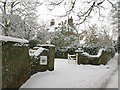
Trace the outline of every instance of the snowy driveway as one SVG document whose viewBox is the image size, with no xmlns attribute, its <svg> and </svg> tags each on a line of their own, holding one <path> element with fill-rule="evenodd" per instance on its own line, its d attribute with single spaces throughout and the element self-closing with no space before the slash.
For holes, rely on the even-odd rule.
<svg viewBox="0 0 120 90">
<path fill-rule="evenodd" d="M 44 72 L 40 72 L 32 76 L 31 77 L 23 86 L 20 87 L 23 88 L 97 88 L 101 87 L 101 86 L 105 81 L 106 78 L 110 76 L 109 75 L 115 70 L 116 67 L 117 69 L 117 54 L 106 66 L 102 65 L 98 66 L 88 65 L 82 65 L 72 64 L 68 64 L 68 63 L 67 59 L 55 59 L 55 70 L 51 72 L 49 71 Z"/>
</svg>

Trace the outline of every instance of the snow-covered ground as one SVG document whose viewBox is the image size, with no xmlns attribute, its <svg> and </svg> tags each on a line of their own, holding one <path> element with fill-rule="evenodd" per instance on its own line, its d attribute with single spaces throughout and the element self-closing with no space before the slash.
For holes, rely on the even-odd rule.
<svg viewBox="0 0 120 90">
<path fill-rule="evenodd" d="M 109 61 L 107 65 L 103 66 L 105 65 L 94 66 L 96 65 L 82 65 L 72 64 L 68 64 L 68 60 L 66 59 L 55 59 L 55 70 L 51 72 L 49 71 L 43 72 L 39 72 L 31 76 L 31 77 L 25 84 L 20 87 L 23 88 L 99 88 L 106 87 L 103 85 L 108 85 L 107 88 L 118 88 L 118 78 L 117 80 L 118 75 L 116 72 L 114 76 L 113 74 L 116 70 L 117 69 L 117 65 L 118 55 L 116 54 L 114 58 Z M 113 82 L 114 84 L 114 85 L 108 81 L 110 77 L 111 78 L 110 82 Z"/>
<path fill-rule="evenodd" d="M 107 87 L 106 85 L 106 88 L 114 88 L 118 87 L 118 71 L 114 72 L 116 73 L 113 73 L 112 77 L 110 78 L 110 82 L 109 80 Z"/>
</svg>

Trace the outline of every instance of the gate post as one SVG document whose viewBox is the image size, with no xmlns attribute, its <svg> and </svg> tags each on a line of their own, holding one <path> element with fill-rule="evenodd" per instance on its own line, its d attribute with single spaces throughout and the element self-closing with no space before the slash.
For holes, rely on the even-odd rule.
<svg viewBox="0 0 120 90">
<path fill-rule="evenodd" d="M 55 52 L 55 46 L 53 45 L 48 44 L 44 44 L 40 46 L 49 50 L 49 54 L 48 63 L 48 69 L 49 71 L 53 71 L 54 69 L 54 64 Z"/>
<path fill-rule="evenodd" d="M 82 51 L 79 47 L 78 50 L 75 51 L 77 58 L 77 63 L 78 65 L 81 64 L 82 59 L 82 55 L 81 54 L 83 53 L 83 49 Z"/>
</svg>

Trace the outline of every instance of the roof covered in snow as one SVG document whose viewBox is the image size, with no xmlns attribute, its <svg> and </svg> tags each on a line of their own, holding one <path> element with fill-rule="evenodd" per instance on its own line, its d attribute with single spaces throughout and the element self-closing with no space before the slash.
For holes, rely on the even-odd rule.
<svg viewBox="0 0 120 90">
<path fill-rule="evenodd" d="M 7 41 L 16 42 L 25 43 L 29 43 L 29 41 L 25 39 L 22 39 L 13 37 L 0 35 L 0 41 L 2 41 L 9 42 Z"/>
</svg>

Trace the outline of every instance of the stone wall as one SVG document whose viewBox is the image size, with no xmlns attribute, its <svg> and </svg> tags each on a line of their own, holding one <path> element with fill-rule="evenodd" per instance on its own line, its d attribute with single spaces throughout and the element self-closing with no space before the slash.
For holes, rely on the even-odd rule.
<svg viewBox="0 0 120 90">
<path fill-rule="evenodd" d="M 29 44 L 21 44 L 16 42 L 12 42 L 10 41 L 6 42 L 2 41 L 2 88 L 18 88 L 30 77 L 29 70 L 29 54 L 28 50 L 29 50 L 28 46 L 25 46 Z"/>
</svg>

